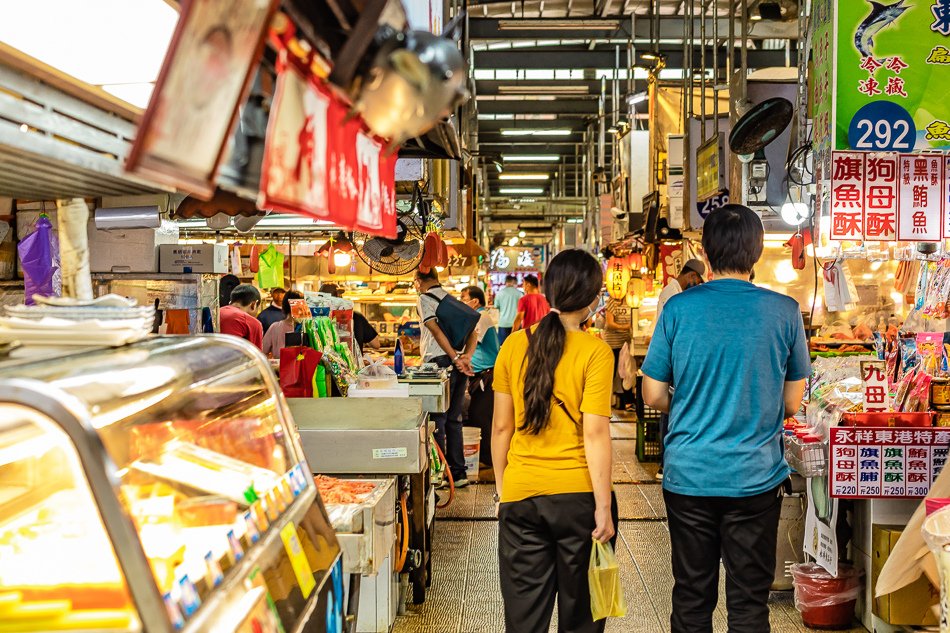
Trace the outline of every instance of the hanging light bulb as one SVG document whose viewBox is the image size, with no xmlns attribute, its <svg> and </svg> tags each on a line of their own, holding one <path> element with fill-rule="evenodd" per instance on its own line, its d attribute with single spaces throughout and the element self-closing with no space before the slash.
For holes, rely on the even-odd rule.
<svg viewBox="0 0 950 633">
<path fill-rule="evenodd" d="M 334 264 L 338 267 L 345 267 L 350 265 L 351 261 L 351 257 L 349 253 L 340 251 L 336 251 L 333 256 Z"/>
</svg>

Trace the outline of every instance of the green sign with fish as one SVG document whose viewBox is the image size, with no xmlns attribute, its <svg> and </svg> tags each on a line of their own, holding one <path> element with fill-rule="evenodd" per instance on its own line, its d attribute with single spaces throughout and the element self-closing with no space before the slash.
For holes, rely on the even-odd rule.
<svg viewBox="0 0 950 633">
<path fill-rule="evenodd" d="M 887 0 L 883 2 L 864 0 L 840 0 L 834 3 L 836 21 L 834 71 L 835 149 L 909 152 L 938 149 L 950 152 L 950 0 Z"/>
</svg>

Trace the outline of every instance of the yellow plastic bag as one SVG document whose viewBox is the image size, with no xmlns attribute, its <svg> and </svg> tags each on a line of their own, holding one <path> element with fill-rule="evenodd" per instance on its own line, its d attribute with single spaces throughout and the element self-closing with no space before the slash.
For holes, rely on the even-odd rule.
<svg viewBox="0 0 950 633">
<path fill-rule="evenodd" d="M 626 615 L 626 606 L 620 580 L 618 563 L 612 545 L 608 543 L 601 543 L 595 539 L 593 543 L 588 574 L 590 590 L 592 616 L 594 621 L 609 617 L 622 617 Z"/>
</svg>

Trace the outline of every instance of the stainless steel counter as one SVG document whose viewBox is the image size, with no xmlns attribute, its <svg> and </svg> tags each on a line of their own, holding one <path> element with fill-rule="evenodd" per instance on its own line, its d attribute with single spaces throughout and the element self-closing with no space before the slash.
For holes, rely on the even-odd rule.
<svg viewBox="0 0 950 633">
<path fill-rule="evenodd" d="M 428 427 L 421 401 L 416 398 L 371 398 L 365 399 L 327 398 L 288 399 L 289 405 L 299 431 L 304 452 L 314 472 L 329 474 L 416 474 L 428 469 Z"/>
</svg>

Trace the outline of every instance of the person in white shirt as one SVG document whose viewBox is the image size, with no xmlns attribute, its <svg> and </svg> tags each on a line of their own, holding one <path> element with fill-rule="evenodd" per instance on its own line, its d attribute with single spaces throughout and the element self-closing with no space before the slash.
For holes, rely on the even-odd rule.
<svg viewBox="0 0 950 633">
<path fill-rule="evenodd" d="M 697 285 L 704 283 L 704 276 L 706 272 L 706 268 L 704 262 L 698 259 L 690 259 L 683 266 L 678 276 L 670 281 L 670 282 L 661 292 L 658 298 L 656 317 L 654 323 L 658 322 L 664 306 L 671 297 Z"/>
<path fill-rule="evenodd" d="M 706 270 L 704 262 L 698 259 L 690 259 L 683 265 L 678 276 L 672 280 L 661 292 L 658 298 L 656 316 L 653 323 L 655 327 L 659 321 L 663 308 L 670 298 L 688 289 L 703 283 Z M 657 478 L 663 480 L 663 440 L 665 436 L 669 418 L 664 412 L 660 417 L 659 428 L 661 448 L 660 465 Z"/>
</svg>

